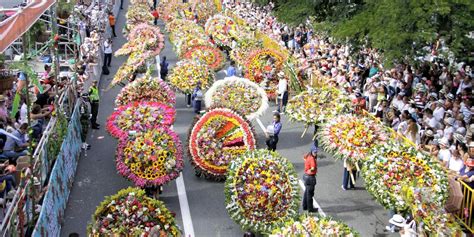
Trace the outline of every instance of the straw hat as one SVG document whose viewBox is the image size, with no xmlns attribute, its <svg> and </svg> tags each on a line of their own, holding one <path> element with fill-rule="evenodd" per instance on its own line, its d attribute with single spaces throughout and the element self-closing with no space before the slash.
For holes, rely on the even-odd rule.
<svg viewBox="0 0 474 237">
<path fill-rule="evenodd" d="M 470 141 L 472 142 L 469 142 L 468 147 L 470 148 L 474 148 L 474 141 Z"/>
<path fill-rule="evenodd" d="M 447 138 L 445 137 L 444 136 L 441 140 L 440 138 L 439 145 L 448 147 L 449 146 L 449 142 Z"/>
<path fill-rule="evenodd" d="M 401 216 L 402 215 L 396 214 L 389 220 L 389 223 L 394 225 L 395 226 L 403 228 L 406 224 L 406 219 Z"/>
<path fill-rule="evenodd" d="M 433 131 L 431 130 L 426 130 L 425 135 L 425 136 L 429 137 L 433 137 L 434 135 Z"/>
<path fill-rule="evenodd" d="M 467 140 L 462 135 L 458 133 L 455 133 L 453 136 L 455 140 L 464 144 L 466 144 Z"/>
</svg>

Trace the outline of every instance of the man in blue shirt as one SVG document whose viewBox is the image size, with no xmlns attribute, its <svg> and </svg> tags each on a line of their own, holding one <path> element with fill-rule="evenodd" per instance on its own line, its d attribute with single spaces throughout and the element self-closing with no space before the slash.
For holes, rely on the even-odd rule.
<svg viewBox="0 0 474 237">
<path fill-rule="evenodd" d="M 273 133 L 269 134 L 266 141 L 267 149 L 273 151 L 277 150 L 276 149 L 277 144 L 279 140 L 279 134 L 281 130 L 282 126 L 280 115 L 279 113 L 275 113 L 273 117 Z"/>
<path fill-rule="evenodd" d="M 230 65 L 227 70 L 226 73 L 228 77 L 234 76 L 236 75 L 235 62 L 233 61 L 231 61 Z"/>
<path fill-rule="evenodd" d="M 26 140 L 25 135 L 27 131 L 28 127 L 28 123 L 24 123 L 20 126 L 21 127 L 13 132 L 12 131 L 12 135 L 16 137 L 16 138 L 9 136 L 8 135 L 4 146 L 4 153 L 7 157 L 16 158 L 18 157 L 27 155 L 28 142 Z"/>
</svg>

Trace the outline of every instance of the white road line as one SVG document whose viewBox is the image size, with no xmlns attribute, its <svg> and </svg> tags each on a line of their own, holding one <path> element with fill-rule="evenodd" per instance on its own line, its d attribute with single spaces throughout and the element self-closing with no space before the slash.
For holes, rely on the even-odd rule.
<svg viewBox="0 0 474 237">
<path fill-rule="evenodd" d="M 313 207 L 318 208 L 318 213 L 323 216 L 325 217 L 326 215 L 314 197 L 313 198 Z M 305 186 L 302 180 L 299 180 L 299 184 L 301 187 L 304 192 L 305 190 Z"/>
<path fill-rule="evenodd" d="M 183 223 L 184 231 L 184 236 L 187 237 L 193 237 L 195 236 L 189 206 L 185 187 L 183 178 L 183 174 L 181 173 L 179 177 L 176 180 L 177 190 L 178 194 L 181 213 Z"/>
</svg>

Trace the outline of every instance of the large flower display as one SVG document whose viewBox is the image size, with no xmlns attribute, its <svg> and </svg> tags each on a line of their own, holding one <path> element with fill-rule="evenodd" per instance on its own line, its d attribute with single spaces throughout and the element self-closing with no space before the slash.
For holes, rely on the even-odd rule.
<svg viewBox="0 0 474 237">
<path fill-rule="evenodd" d="M 135 4 L 130 6 L 126 14 L 127 23 L 126 26 L 130 29 L 137 25 L 141 23 L 148 23 L 152 22 L 154 18 L 150 11 L 148 6 L 146 5 L 148 4 Z"/>
<path fill-rule="evenodd" d="M 135 136 L 125 136 L 121 138 L 117 149 L 116 164 L 118 172 L 132 181 L 136 186 L 143 187 L 154 185 L 162 185 L 178 177 L 180 172 L 183 168 L 182 150 L 182 146 L 177 134 L 167 127 L 162 127 L 136 133 Z"/>
<path fill-rule="evenodd" d="M 308 124 L 317 124 L 325 121 L 330 118 L 342 113 L 349 108 L 349 101 L 345 95 L 339 90 L 333 87 L 320 87 L 316 88 L 311 88 L 290 99 L 288 102 L 285 113 L 289 116 L 290 120 L 302 122 Z"/>
<path fill-rule="evenodd" d="M 233 37 L 237 38 L 239 31 L 238 26 L 235 21 L 231 18 L 227 16 L 216 14 L 207 20 L 205 26 L 205 30 L 206 34 L 211 36 L 217 45 L 230 47 Z"/>
<path fill-rule="evenodd" d="M 262 42 L 253 38 L 238 38 L 238 42 L 237 47 L 230 52 L 230 58 L 240 65 L 245 66 L 247 63 L 250 53 L 262 48 L 263 48 L 263 46 Z"/>
<path fill-rule="evenodd" d="M 117 194 L 111 196 L 107 196 L 104 201 L 100 203 L 92 217 L 91 223 L 87 227 L 88 236 L 94 237 L 107 236 L 151 236 L 174 237 L 181 236 L 181 232 L 178 227 L 175 221 L 175 215 L 166 208 L 163 202 L 146 196 L 144 190 L 129 187 L 129 188 L 120 190 Z"/>
<path fill-rule="evenodd" d="M 107 129 L 113 137 L 119 138 L 125 136 L 127 136 L 130 131 L 144 131 L 157 128 L 161 126 L 170 126 L 173 124 L 175 116 L 175 109 L 166 105 L 156 102 L 143 101 L 139 102 L 131 102 L 126 105 L 118 107 L 107 120 Z"/>
<path fill-rule="evenodd" d="M 198 175 L 202 175 L 208 178 L 219 180 L 224 178 L 226 174 L 228 165 L 231 161 L 246 151 L 255 149 L 256 143 L 250 123 L 241 116 L 229 109 L 215 108 L 202 115 L 193 125 L 189 138 L 189 150 L 192 164 L 194 165 Z"/>
<path fill-rule="evenodd" d="M 127 55 L 138 50 L 139 51 L 152 51 L 151 56 L 155 56 L 159 54 L 164 47 L 164 37 L 161 33 L 159 27 L 155 26 L 145 23 L 141 23 L 132 28 L 128 36 L 128 42 L 123 45 L 120 49 L 115 52 L 115 56 L 122 55 Z"/>
<path fill-rule="evenodd" d="M 263 82 L 268 85 L 272 86 L 276 85 L 278 81 L 276 76 L 278 72 L 282 70 L 285 59 L 282 54 L 275 50 L 269 49 L 257 49 L 249 53 L 245 66 L 247 70 L 245 77 L 257 83 L 261 83 Z"/>
<path fill-rule="evenodd" d="M 300 190 L 298 184 L 298 178 L 291 162 L 274 152 L 266 150 L 253 150 L 245 153 L 236 159 L 232 160 L 229 166 L 228 175 L 225 186 L 226 206 L 228 212 L 231 218 L 239 224 L 243 229 L 264 234 L 269 234 L 276 228 L 283 225 L 297 216 L 300 203 Z"/>
<path fill-rule="evenodd" d="M 231 109 L 241 114 L 245 115 L 248 119 L 252 119 L 261 115 L 265 112 L 268 107 L 268 101 L 267 96 L 264 90 L 256 84 L 246 79 L 233 76 L 235 77 L 228 77 L 223 80 L 217 80 L 205 94 L 205 102 L 207 107 L 222 107 Z"/>
<path fill-rule="evenodd" d="M 197 61 L 208 66 L 211 70 L 218 71 L 223 68 L 226 61 L 224 53 L 217 48 L 212 46 L 206 45 L 194 45 L 189 48 L 185 53 L 184 51 L 183 58 L 185 59 Z"/>
<path fill-rule="evenodd" d="M 359 161 L 363 161 L 367 156 L 370 149 L 376 145 L 380 144 L 388 139 L 388 135 L 381 124 L 376 122 L 371 118 L 352 115 L 348 114 L 346 115 L 342 115 L 330 120 L 322 126 L 318 132 L 319 140 L 326 151 L 332 154 L 335 158 L 344 159 L 353 164 L 357 164 Z"/>
<path fill-rule="evenodd" d="M 360 236 L 358 233 L 344 223 L 332 219 L 327 217 L 302 215 L 297 221 L 291 221 L 284 226 L 273 231 L 273 234 L 269 237 L 304 237 L 308 236 L 323 237 L 355 237 Z"/>
<path fill-rule="evenodd" d="M 194 89 L 199 81 L 201 84 L 201 89 L 206 89 L 213 83 L 215 79 L 215 75 L 207 66 L 194 61 L 186 60 L 182 60 L 184 61 L 179 61 L 168 76 L 168 79 L 171 85 L 178 90 L 184 93 L 190 94 Z"/>
<path fill-rule="evenodd" d="M 154 78 L 150 76 L 146 75 L 145 77 L 137 79 L 134 81 L 128 84 L 123 88 L 122 88 L 115 101 L 115 106 L 122 106 L 134 101 L 142 101 L 144 100 L 152 102 L 159 102 L 167 105 L 172 106 L 176 103 L 176 97 L 174 91 L 170 88 L 168 84 L 162 80 L 158 78 Z"/>
<path fill-rule="evenodd" d="M 362 169 L 362 173 L 365 181 L 368 192 L 376 198 L 378 202 L 388 209 L 401 211 L 408 210 L 411 204 L 405 201 L 402 194 L 402 189 L 404 185 L 412 184 L 420 188 L 425 187 L 432 190 L 433 203 L 439 206 L 443 206 L 447 198 L 448 183 L 447 174 L 443 167 L 438 162 L 428 155 L 418 151 L 413 147 L 409 146 L 405 146 L 399 143 L 390 141 L 390 142 L 375 146 L 372 150 Z"/>
</svg>

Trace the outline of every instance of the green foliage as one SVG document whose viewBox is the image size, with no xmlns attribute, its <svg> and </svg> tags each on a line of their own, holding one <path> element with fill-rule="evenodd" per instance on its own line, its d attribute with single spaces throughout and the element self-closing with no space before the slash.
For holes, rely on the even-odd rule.
<svg viewBox="0 0 474 237">
<path fill-rule="evenodd" d="M 465 37 L 468 32 L 473 30 L 474 24 L 472 20 L 472 15 L 474 15 L 474 2 L 470 1 L 465 1 L 447 0 L 443 1 L 427 0 L 420 1 L 398 0 L 365 0 L 365 3 L 361 10 L 353 17 L 336 23 L 332 32 L 334 36 L 341 40 L 348 38 L 353 39 L 355 43 L 364 44 L 367 40 L 371 46 L 383 50 L 386 62 L 390 63 L 394 60 L 410 60 L 418 53 L 425 54 L 425 52 L 420 52 L 421 48 L 429 44 L 434 43 L 440 38 L 446 39 L 447 46 L 457 57 L 462 58 L 467 55 L 461 55 L 470 49 L 463 48 L 468 47 L 472 49 L 473 45 L 472 39 Z"/>
</svg>

